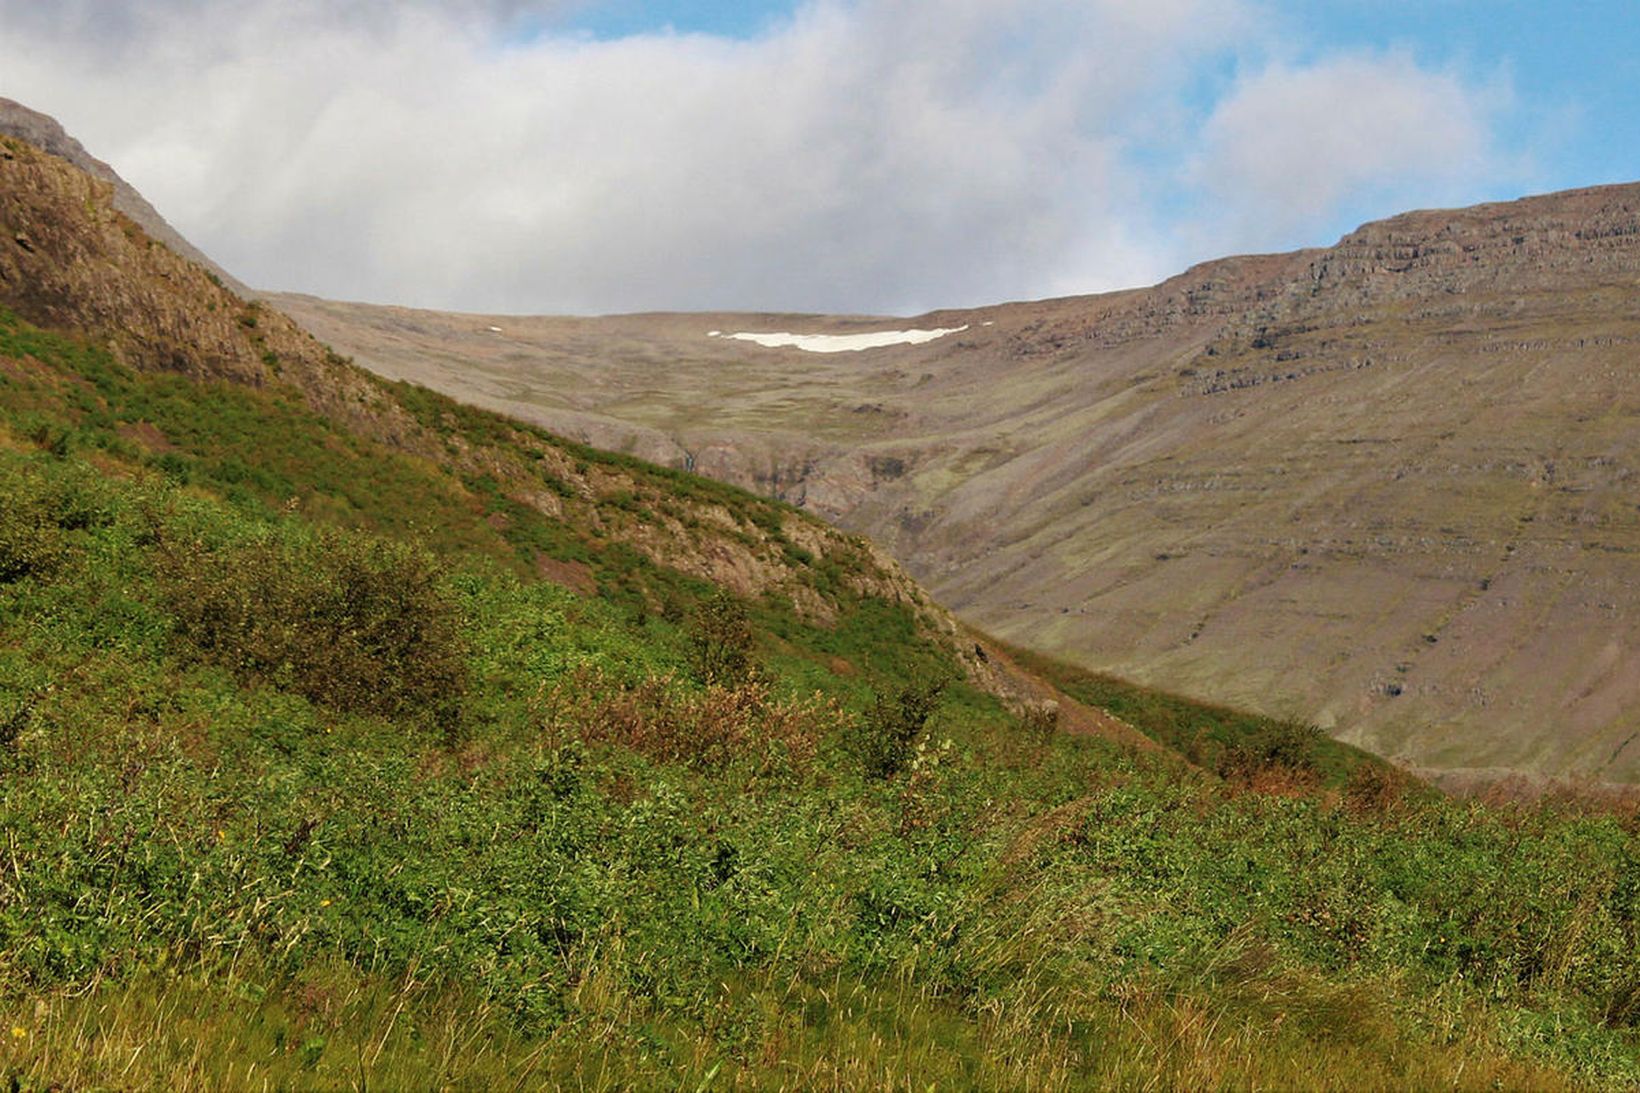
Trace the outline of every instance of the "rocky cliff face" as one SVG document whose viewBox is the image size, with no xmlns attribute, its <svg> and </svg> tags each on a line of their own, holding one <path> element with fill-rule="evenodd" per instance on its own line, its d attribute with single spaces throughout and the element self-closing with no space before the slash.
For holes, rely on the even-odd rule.
<svg viewBox="0 0 1640 1093">
<path fill-rule="evenodd" d="M 1640 260 L 1640 186 L 1601 187 L 1455 211 L 1412 213 L 1364 226 L 1312 260 L 1310 274 L 1319 297 L 1334 307 L 1381 303 L 1393 300 L 1433 300 L 1442 295 L 1497 291 L 1574 290 L 1606 275 L 1627 276 Z"/>
<path fill-rule="evenodd" d="M 409 418 L 394 409 L 368 377 L 347 367 L 277 310 L 238 296 L 218 275 L 153 239 L 117 206 L 118 189 L 113 183 L 92 176 L 16 137 L 0 137 L 0 303 L 39 325 L 94 336 L 132 366 L 258 386 L 278 381 L 292 385 L 319 412 L 389 435 L 408 437 L 413 430 Z"/>
<path fill-rule="evenodd" d="M 70 163 L 86 174 L 111 186 L 113 206 L 139 226 L 151 238 L 183 257 L 210 271 L 241 296 L 250 296 L 249 290 L 191 244 L 166 221 L 141 194 L 116 173 L 111 166 L 93 156 L 53 118 L 0 96 L 0 135 L 11 136 Z"/>
<path fill-rule="evenodd" d="M 1520 771 L 1640 780 L 1640 513 L 1640 187 L 1619 185 L 1456 211 L 1418 212 L 1365 226 L 1330 249 L 1208 262 L 1152 289 L 881 321 L 794 316 L 659 315 L 583 320 L 450 316 L 293 300 L 302 319 L 370 366 L 568 430 L 595 429 L 716 476 L 793 499 L 884 544 L 944 600 L 986 629 L 1100 669 L 1198 695 L 1319 722 L 1340 736 L 1419 767 L 1471 777 Z M 821 358 L 705 337 L 710 329 L 845 332 L 909 326 L 968 327 L 931 343 Z"/>
</svg>

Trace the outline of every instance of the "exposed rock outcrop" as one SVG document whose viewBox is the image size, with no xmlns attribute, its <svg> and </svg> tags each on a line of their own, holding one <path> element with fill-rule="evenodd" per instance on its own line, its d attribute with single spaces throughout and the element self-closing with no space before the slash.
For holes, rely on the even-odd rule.
<svg viewBox="0 0 1640 1093">
<path fill-rule="evenodd" d="M 92 177 L 112 185 L 113 206 L 139 225 L 148 236 L 183 257 L 212 272 L 241 296 L 251 297 L 251 292 L 178 233 L 138 191 L 117 174 L 111 166 L 92 155 L 53 118 L 9 99 L 0 97 L 0 135 L 9 135 L 65 160 Z"/>
</svg>

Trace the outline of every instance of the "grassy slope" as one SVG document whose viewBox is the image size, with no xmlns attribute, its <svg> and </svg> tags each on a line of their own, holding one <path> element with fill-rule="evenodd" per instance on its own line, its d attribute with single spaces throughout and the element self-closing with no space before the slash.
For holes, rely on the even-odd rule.
<svg viewBox="0 0 1640 1093">
<path fill-rule="evenodd" d="M 661 564 L 631 545 L 630 528 L 663 518 L 699 533 L 701 542 L 725 541 L 757 553 L 773 548 L 800 590 L 819 598 L 836 619 L 828 628 L 808 625 L 781 589 L 751 604 L 770 631 L 790 637 L 809 657 L 883 661 L 890 667 L 918 630 L 909 608 L 860 592 L 855 578 L 881 582 L 863 547 L 840 539 L 820 558 L 787 539 L 784 522 L 791 508 L 723 484 L 565 441 L 411 385 L 392 384 L 387 394 L 447 445 L 441 462 L 346 432 L 305 406 L 296 391 L 136 371 L 113 362 L 105 353 L 38 329 L 0 308 L 0 359 L 12 362 L 0 375 L 0 419 L 33 447 L 81 454 L 112 473 L 154 472 L 179 485 L 204 490 L 261 519 L 294 510 L 308 520 L 419 540 L 446 556 L 479 559 L 527 579 L 549 561 L 579 567 L 587 585 L 638 621 L 675 622 L 715 589 L 700 576 Z M 562 496 L 563 513 L 556 518 L 518 500 L 515 467 L 531 467 L 530 482 Z M 573 485 L 551 473 L 549 456 L 573 464 Z M 704 511 L 728 526 L 701 527 L 698 514 Z"/>
<path fill-rule="evenodd" d="M 1342 786 L 1359 765 L 1379 761 L 1354 747 L 1298 723 L 1195 700 L 1081 668 L 1030 650 L 1009 646 L 1008 653 L 1017 662 L 1077 700 L 1115 715 L 1165 746 L 1202 765 L 1213 766 L 1226 751 L 1256 743 L 1301 738 L 1323 783 Z"/>
<path fill-rule="evenodd" d="M 1639 858 L 1632 819 L 1560 806 L 1515 811 L 1405 796 L 1365 778 L 1329 792 L 1293 777 L 1231 785 L 1090 741 L 1042 736 L 961 686 L 948 693 L 910 765 L 889 780 L 867 777 L 848 746 L 865 721 L 871 692 L 947 666 L 896 605 L 847 596 L 835 627 L 806 622 L 774 601 L 753 605 L 768 683 L 709 689 L 690 679 L 690 608 L 710 590 L 567 524 L 495 518 L 498 491 L 336 432 L 278 394 L 123 371 L 95 351 L 8 318 L 0 325 L 0 556 L 19 560 L 0 581 L 0 1069 L 24 1086 L 458 1085 L 483 1088 L 552 1080 L 590 1085 L 1286 1085 L 1619 1085 L 1640 1078 Z M 232 560 L 249 543 L 301 560 L 324 522 L 419 538 L 444 561 L 443 600 L 460 625 L 469 684 L 454 727 L 413 708 L 387 718 L 313 703 L 275 669 L 259 680 L 232 658 L 206 656 L 177 631 L 183 608 L 166 544 L 199 544 L 199 559 Z M 537 543 L 587 564 L 605 594 L 588 598 L 529 578 Z M 507 428 L 491 417 L 434 404 L 452 438 Z M 217 565 L 199 587 L 236 589 L 236 570 Z M 650 480 L 687 490 L 722 488 L 668 475 Z"/>
</svg>

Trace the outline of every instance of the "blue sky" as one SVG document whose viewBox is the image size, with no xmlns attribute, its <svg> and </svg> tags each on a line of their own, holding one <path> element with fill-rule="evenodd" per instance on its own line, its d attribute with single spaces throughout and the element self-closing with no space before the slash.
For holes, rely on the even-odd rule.
<svg viewBox="0 0 1640 1093">
<path fill-rule="evenodd" d="M 800 0 L 397 0 L 0 0 L 0 93 L 51 113 L 142 190 L 179 229 L 249 283 L 339 297 L 481 311 L 776 310 L 896 313 L 1142 285 L 1222 254 L 1328 244 L 1361 222 L 1402 211 L 1640 178 L 1640 23 L 1632 0 L 1555 5 L 1504 0 Z"/>
<path fill-rule="evenodd" d="M 749 37 L 764 31 L 771 22 L 789 18 L 797 5 L 793 0 L 748 0 L 738 3 L 726 3 L 719 0 L 675 0 L 665 3 L 645 2 L 641 0 L 609 0 L 588 4 L 558 22 L 602 38 L 614 38 L 669 29 L 679 32 Z"/>
<path fill-rule="evenodd" d="M 1485 79 L 1500 74 L 1511 81 L 1518 109 L 1503 125 L 1504 140 L 1535 159 L 1535 172 L 1550 189 L 1640 179 L 1640 30 L 1640 7 L 1631 0 L 1567 0 L 1557 3 L 1510 0 L 1396 0 L 1374 3 L 1361 0 L 1341 0 L 1330 3 L 1288 3 L 1281 5 L 1312 50 L 1350 48 L 1406 48 L 1428 63 L 1457 66 Z"/>
</svg>

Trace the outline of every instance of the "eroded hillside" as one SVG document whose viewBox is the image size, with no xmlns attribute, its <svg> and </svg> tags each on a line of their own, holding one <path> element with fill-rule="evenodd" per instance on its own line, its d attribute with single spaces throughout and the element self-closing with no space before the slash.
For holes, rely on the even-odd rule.
<svg viewBox="0 0 1640 1093">
<path fill-rule="evenodd" d="M 1640 186 L 1597 188 L 1466 210 L 1414 213 L 1363 227 L 1330 249 L 1210 262 L 1152 289 L 890 320 L 757 315 L 657 315 L 580 319 L 459 316 L 284 298 L 294 315 L 372 369 L 786 499 L 873 536 L 962 616 L 1002 636 L 1123 676 L 1321 724 L 1340 737 L 1415 766 L 1475 777 L 1520 771 L 1631 781 L 1640 775 L 1640 673 L 1631 666 L 1640 641 L 1640 515 L 1632 485 L 1640 443 Z M 926 344 L 823 356 L 708 337 L 710 330 L 844 332 L 908 326 L 967 329 Z"/>
<path fill-rule="evenodd" d="M 88 382 L 27 365 L 27 356 L 1 361 L 9 411 L 27 416 L 37 405 L 45 422 L 65 407 L 88 423 L 89 442 L 102 447 L 113 430 L 126 455 L 182 475 L 228 483 L 262 501 L 349 524 L 436 537 L 490 554 L 524 573 L 629 604 L 640 613 L 677 613 L 716 586 L 762 605 L 775 624 L 789 613 L 808 626 L 844 634 L 876 628 L 885 643 L 899 619 L 942 649 L 972 682 L 1016 710 L 1061 707 L 1066 729 L 1153 748 L 1135 728 L 1065 696 L 963 627 L 877 546 L 780 502 L 583 445 L 462 406 L 421 387 L 384 383 L 323 346 L 275 308 L 239 297 L 215 274 L 150 238 L 115 206 L 115 186 L 13 137 L 0 142 L 0 306 L 42 326 L 91 336 L 104 344 L 114 366 L 91 381 L 92 395 L 63 398 L 64 384 Z M 122 373 L 180 377 L 184 385 L 161 396 Z M 199 385 L 216 392 L 218 421 L 200 424 Z M 348 460 L 374 468 L 363 481 Z"/>
<path fill-rule="evenodd" d="M 113 206 L 134 221 L 146 234 L 177 254 L 211 271 L 241 295 L 248 294 L 246 288 L 176 231 L 138 191 L 117 174 L 110 165 L 90 154 L 57 120 L 13 100 L 0 97 L 0 132 L 15 137 L 68 162 L 82 171 L 111 185 Z"/>
</svg>

